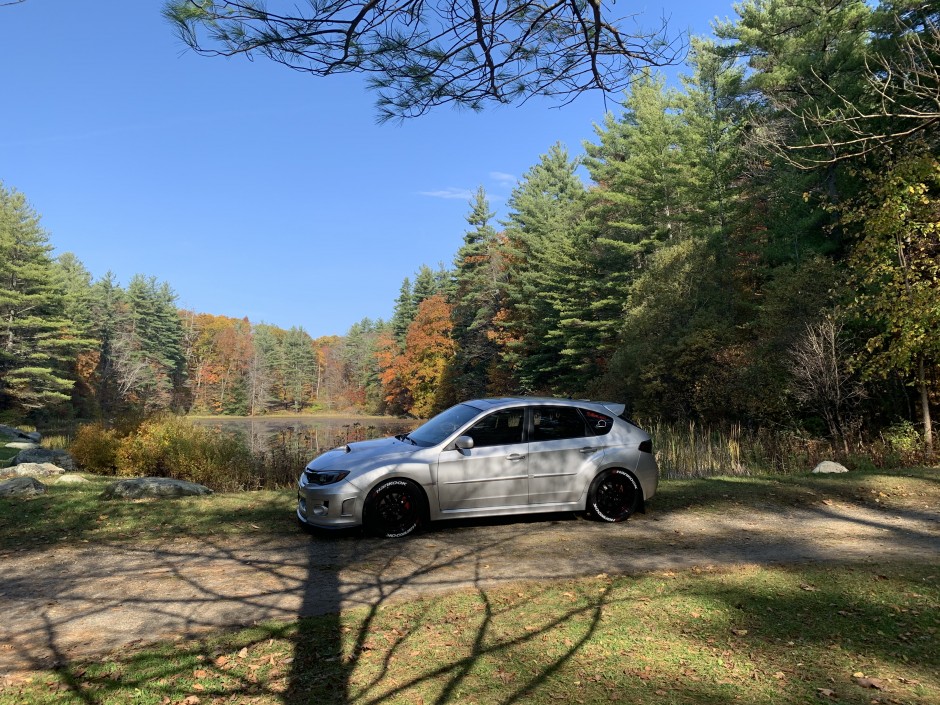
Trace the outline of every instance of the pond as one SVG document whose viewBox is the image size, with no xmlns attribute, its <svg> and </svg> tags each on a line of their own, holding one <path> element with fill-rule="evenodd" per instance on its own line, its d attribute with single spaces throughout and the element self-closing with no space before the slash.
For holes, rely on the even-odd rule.
<svg viewBox="0 0 940 705">
<path fill-rule="evenodd" d="M 390 417 L 322 416 L 301 416 L 279 417 L 215 417 L 193 418 L 193 423 L 230 432 L 237 432 L 245 438 L 253 452 L 265 452 L 273 450 L 306 451 L 311 458 L 329 449 L 351 442 L 391 436 L 409 431 L 421 424 L 420 420 Z"/>
</svg>

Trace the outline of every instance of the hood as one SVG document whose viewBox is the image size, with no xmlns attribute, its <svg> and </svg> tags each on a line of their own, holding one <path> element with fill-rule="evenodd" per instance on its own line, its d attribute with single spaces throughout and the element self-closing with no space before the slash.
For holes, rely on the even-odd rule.
<svg viewBox="0 0 940 705">
<path fill-rule="evenodd" d="M 306 468 L 318 470 L 351 470 L 362 467 L 376 460 L 389 461 L 399 456 L 403 458 L 411 455 L 422 448 L 407 441 L 400 441 L 394 438 L 381 439 L 351 443 L 326 452 L 309 463 Z"/>
</svg>

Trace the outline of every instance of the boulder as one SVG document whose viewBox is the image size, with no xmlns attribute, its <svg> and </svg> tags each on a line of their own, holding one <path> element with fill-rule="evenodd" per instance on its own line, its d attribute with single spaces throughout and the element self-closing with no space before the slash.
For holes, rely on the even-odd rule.
<svg viewBox="0 0 940 705">
<path fill-rule="evenodd" d="M 21 450 L 29 450 L 38 448 L 40 446 L 38 444 L 31 441 L 16 441 L 14 442 L 6 443 L 4 447 L 9 448 Z"/>
<path fill-rule="evenodd" d="M 4 481 L 0 482 L 0 497 L 30 497 L 37 496 L 46 492 L 46 486 L 34 478 L 30 477 L 17 477 Z"/>
<path fill-rule="evenodd" d="M 0 475 L 11 477 L 46 477 L 62 475 L 65 471 L 60 467 L 51 463 L 23 463 L 0 470 Z"/>
<path fill-rule="evenodd" d="M 70 454 L 62 450 L 54 450 L 43 448 L 35 448 L 33 449 L 21 450 L 13 460 L 13 465 L 17 465 L 25 463 L 51 463 L 67 471 L 71 471 L 75 470 L 75 464 Z"/>
<path fill-rule="evenodd" d="M 28 440 L 37 443 L 41 442 L 41 434 L 37 432 L 26 432 L 16 428 L 1 424 L 0 425 L 0 436 L 4 436 L 8 438 L 17 440 L 22 439 Z"/>
<path fill-rule="evenodd" d="M 848 468 L 838 463 L 831 461 L 821 461 L 812 471 L 813 474 L 843 473 L 849 472 Z"/>
<path fill-rule="evenodd" d="M 212 490 L 199 484 L 169 478 L 155 477 L 145 477 L 122 480 L 109 485 L 100 496 L 104 499 L 170 498 L 186 496 L 198 496 L 212 494 Z"/>
<path fill-rule="evenodd" d="M 63 474 L 56 480 L 56 484 L 88 484 L 89 480 L 78 474 Z"/>
</svg>

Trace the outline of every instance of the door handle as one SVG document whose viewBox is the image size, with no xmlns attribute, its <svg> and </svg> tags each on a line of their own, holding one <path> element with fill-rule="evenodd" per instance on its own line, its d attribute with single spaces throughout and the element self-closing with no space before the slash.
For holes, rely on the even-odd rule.
<svg viewBox="0 0 940 705">
<path fill-rule="evenodd" d="M 579 452 L 583 454 L 592 453 L 596 451 L 597 449 L 593 447 L 582 447 Z"/>
<path fill-rule="evenodd" d="M 506 459 L 513 461 L 521 460 L 525 459 L 526 455 L 514 453 L 507 456 Z"/>
</svg>

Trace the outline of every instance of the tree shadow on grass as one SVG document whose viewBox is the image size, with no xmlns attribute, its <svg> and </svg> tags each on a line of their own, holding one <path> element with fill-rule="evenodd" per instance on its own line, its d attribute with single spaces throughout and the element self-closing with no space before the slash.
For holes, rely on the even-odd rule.
<svg viewBox="0 0 940 705">
<path fill-rule="evenodd" d="M 727 702 L 736 690 L 713 674 L 676 684 L 669 669 L 639 670 L 632 663 L 643 658 L 643 644 L 624 642 L 618 659 L 594 652 L 598 635 L 617 628 L 656 634 L 660 624 L 637 621 L 649 596 L 629 591 L 630 579 L 598 579 L 570 598 L 558 596 L 555 581 L 603 571 L 622 572 L 643 558 L 634 547 L 636 537 L 654 525 L 645 519 L 619 527 L 579 521 L 572 515 L 546 515 L 540 518 L 479 520 L 443 523 L 423 535 L 395 542 L 352 535 L 246 533 L 239 538 L 210 536 L 163 542 L 92 542 L 60 556 L 53 546 L 19 561 L 0 578 L 0 607 L 5 617 L 0 639 L 16 653 L 0 651 L 0 662 L 38 670 L 57 666 L 50 702 L 122 702 L 137 691 L 173 703 L 197 696 L 203 702 L 232 697 L 297 705 L 304 703 L 460 702 L 470 696 L 488 702 L 527 702 L 557 691 L 566 701 L 605 702 L 625 693 L 634 698 L 654 687 L 669 695 L 641 698 L 645 702 Z M 723 614 L 743 613 L 735 623 L 752 635 L 815 646 L 826 645 L 827 630 L 806 630 L 804 622 L 826 615 L 832 628 L 843 629 L 830 612 L 842 610 L 867 624 L 879 624 L 884 591 L 876 598 L 823 585 L 775 591 L 739 581 L 728 586 L 703 582 L 688 593 L 723 607 Z M 725 623 L 720 632 L 705 629 L 673 636 L 689 649 L 709 650 L 730 637 Z M 903 634 L 880 629 L 891 639 L 862 642 L 867 654 L 897 664 Z M 890 538 L 936 549 L 937 535 L 905 533 L 897 528 L 865 518 L 871 528 L 886 530 Z M 719 524 L 707 538 L 717 545 L 741 544 L 741 535 Z M 821 560 L 826 549 L 794 537 L 793 548 Z M 756 644 L 749 658 L 765 670 L 777 670 Z M 458 594 L 462 604 L 449 613 L 437 595 Z M 225 522 L 224 510 L 206 505 L 210 518 Z M 144 640 L 171 639 L 154 648 L 134 642 Z M 936 604 L 924 618 L 937 624 Z M 835 511 L 823 505 L 806 509 L 818 513 Z M 936 657 L 923 660 L 926 668 L 936 668 Z M 109 652 L 101 665 L 93 661 L 102 652 Z M 898 589 L 915 591 L 910 581 Z M 619 625 L 606 622 L 614 614 Z"/>
</svg>

